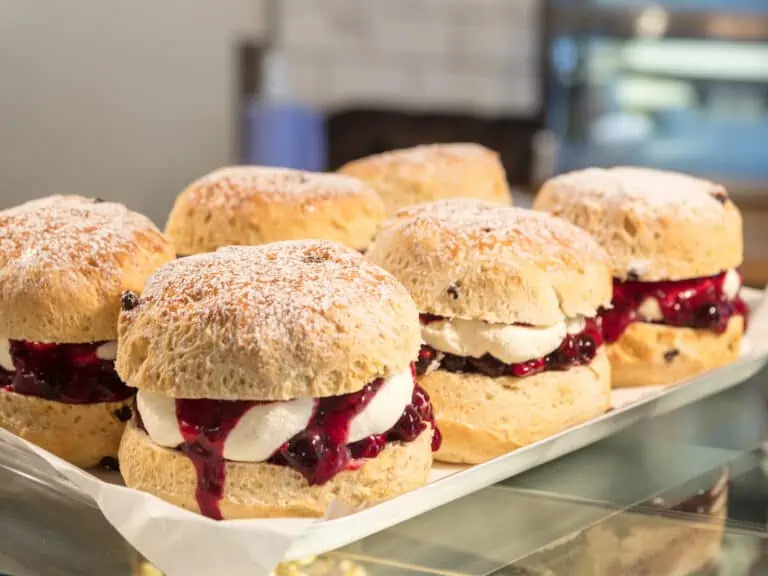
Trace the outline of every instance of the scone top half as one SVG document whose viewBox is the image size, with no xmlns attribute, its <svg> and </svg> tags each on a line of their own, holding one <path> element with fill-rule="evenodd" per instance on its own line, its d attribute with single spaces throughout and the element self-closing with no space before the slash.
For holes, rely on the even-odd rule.
<svg viewBox="0 0 768 576">
<path fill-rule="evenodd" d="M 472 143 L 448 143 L 425 145 L 390 151 L 362 158 L 348 163 L 338 170 L 343 174 L 362 179 L 374 186 L 382 198 L 390 215 L 407 206 L 448 198 L 463 197 L 504 204 L 511 204 L 511 197 L 504 168 L 497 153 L 481 145 Z"/>
<path fill-rule="evenodd" d="M 571 224 L 545 214 L 470 200 L 454 199 L 425 204 L 402 210 L 383 227 L 366 257 L 393 274 L 407 288 L 419 307 L 424 341 L 416 371 L 423 373 L 437 369 L 465 373 L 477 372 L 490 376 L 527 376 L 547 370 L 591 363 L 602 341 L 594 320 L 599 308 L 608 304 L 611 298 L 611 272 L 607 255 L 587 233 Z"/>
<path fill-rule="evenodd" d="M 214 251 L 218 248 L 233 245 L 257 245 L 278 241 L 300 239 L 320 239 L 334 241 L 362 251 L 366 249 L 384 215 L 384 205 L 373 187 L 358 179 L 336 174 L 316 173 L 284 168 L 255 166 L 232 166 L 216 170 L 191 183 L 177 198 L 166 225 L 166 232 L 174 243 L 179 254 L 184 256 Z"/>
<path fill-rule="evenodd" d="M 175 261 L 151 276 L 142 295 L 120 315 L 117 369 L 123 378 L 138 389 L 136 423 L 154 444 L 198 459 L 255 464 L 254 474 L 275 476 L 277 468 L 291 468 L 296 474 L 285 478 L 295 485 L 298 477 L 307 489 L 331 482 L 340 474 L 386 452 L 391 443 L 408 443 L 433 432 L 430 400 L 414 383 L 412 367 L 419 350 L 418 310 L 405 290 L 391 275 L 364 260 L 358 252 L 328 241 L 284 241 L 258 247 L 232 247 Z M 198 497 L 200 511 L 216 518 L 217 510 Z M 216 485 L 216 478 L 198 479 L 198 487 Z M 429 439 L 423 444 L 429 454 Z"/>
<path fill-rule="evenodd" d="M 683 174 L 632 167 L 618 167 L 610 169 L 593 168 L 561 175 L 548 181 L 537 196 L 534 207 L 564 218 L 590 232 L 611 256 L 615 283 L 613 310 L 604 320 L 605 336 L 609 342 L 617 340 L 631 323 L 636 321 L 707 330 L 720 334 L 727 330 L 732 318 L 746 315 L 746 307 L 738 295 L 742 280 L 736 269 L 743 261 L 742 217 L 722 185 Z"/>
<path fill-rule="evenodd" d="M 128 210 L 122 205 L 74 196 L 52 196 L 0 211 L 0 385 L 7 391 L 75 404 L 119 400 L 132 394 L 118 379 L 113 369 L 121 295 L 126 290 L 141 292 L 147 276 L 175 256 L 171 245 L 147 218 Z"/>
</svg>

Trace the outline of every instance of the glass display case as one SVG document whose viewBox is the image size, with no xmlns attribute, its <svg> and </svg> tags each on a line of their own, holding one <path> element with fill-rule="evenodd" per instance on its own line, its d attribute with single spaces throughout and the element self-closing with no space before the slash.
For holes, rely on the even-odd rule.
<svg viewBox="0 0 768 576">
<path fill-rule="evenodd" d="M 311 575 L 366 576 L 399 574 L 572 576 L 576 575 L 671 574 L 743 575 L 768 573 L 768 541 L 765 530 L 768 519 L 768 458 L 761 447 L 768 433 L 768 409 L 764 393 L 768 370 L 742 385 L 666 415 L 654 417 L 586 449 L 476 493 L 326 555 L 280 566 L 278 575 Z M 0 528 L 0 573 L 21 576 L 159 574 L 139 557 L 107 523 L 94 506 L 66 489 L 48 487 L 28 471 L 10 469 L 0 458 L 0 507 L 4 516 Z"/>
<path fill-rule="evenodd" d="M 553 0 L 548 3 L 548 126 L 558 138 L 557 172 L 588 166 L 634 164 L 686 172 L 707 176 L 727 184 L 735 196 L 768 195 L 768 5 L 764 0 L 669 0 L 650 2 L 623 0 Z"/>
</svg>

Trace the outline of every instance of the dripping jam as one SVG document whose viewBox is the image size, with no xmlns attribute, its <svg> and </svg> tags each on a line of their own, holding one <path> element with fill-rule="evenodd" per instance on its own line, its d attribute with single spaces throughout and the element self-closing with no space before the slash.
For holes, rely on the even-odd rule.
<svg viewBox="0 0 768 576">
<path fill-rule="evenodd" d="M 382 386 L 384 380 L 376 380 L 355 393 L 318 399 L 308 426 L 285 443 L 266 461 L 270 464 L 289 467 L 301 474 L 310 485 L 322 485 L 342 471 L 359 467 L 359 459 L 375 458 L 390 441 L 409 442 L 415 440 L 430 424 L 433 429 L 432 450 L 438 450 L 442 439 L 436 427 L 428 394 L 416 384 L 411 399 L 397 423 L 387 433 L 374 435 L 353 443 L 347 443 L 350 424 L 353 418 L 364 409 Z M 225 484 L 226 461 L 223 455 L 226 439 L 246 412 L 260 402 L 250 401 L 190 400 L 176 399 L 176 417 L 184 442 L 179 448 L 193 463 L 197 476 L 196 499 L 202 514 L 213 519 L 222 519 L 220 504 Z M 141 427 L 140 416 L 137 414 L 137 424 Z"/>
<path fill-rule="evenodd" d="M 586 319 L 584 329 L 576 334 L 568 334 L 557 349 L 543 357 L 519 363 L 508 364 L 488 354 L 478 358 L 442 353 L 427 345 L 422 346 L 416 366 L 417 375 L 424 375 L 431 364 L 439 358 L 439 368 L 444 371 L 462 373 L 479 373 L 494 378 L 505 376 L 522 377 L 530 376 L 548 370 L 566 370 L 572 367 L 591 363 L 603 341 L 597 321 L 593 319 Z M 442 317 L 421 314 L 421 322 L 426 323 L 442 320 Z"/>
<path fill-rule="evenodd" d="M 638 321 L 708 330 L 718 333 L 724 332 L 732 316 L 743 316 L 746 322 L 749 312 L 748 307 L 740 296 L 729 299 L 724 290 L 726 272 L 714 276 L 678 281 L 643 282 L 614 280 L 614 289 L 611 310 L 601 310 L 599 316 L 604 338 L 609 343 L 617 341 L 631 323 Z M 661 320 L 645 319 L 638 310 L 649 297 L 655 299 L 661 314 Z"/>
<path fill-rule="evenodd" d="M 134 395 L 135 390 L 127 386 L 121 381 L 114 368 L 114 361 L 101 359 L 97 355 L 97 349 L 106 342 L 71 344 L 36 343 L 14 340 L 10 340 L 9 345 L 9 353 L 15 370 L 11 371 L 0 368 L 0 388 L 20 394 L 71 404 L 82 404 L 104 402 L 116 402 L 128 399 Z"/>
</svg>

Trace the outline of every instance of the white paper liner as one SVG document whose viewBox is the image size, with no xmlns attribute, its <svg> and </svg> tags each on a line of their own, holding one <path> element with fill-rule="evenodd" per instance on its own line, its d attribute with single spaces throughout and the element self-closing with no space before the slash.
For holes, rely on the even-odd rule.
<svg viewBox="0 0 768 576">
<path fill-rule="evenodd" d="M 217 522 L 169 504 L 151 495 L 127 488 L 120 484 L 117 473 L 101 474 L 101 479 L 66 462 L 42 449 L 0 429 L 0 450 L 13 449 L 28 469 L 50 476 L 43 464 L 32 460 L 35 453 L 83 492 L 93 499 L 111 525 L 144 556 L 168 576 L 225 574 L 235 576 L 268 574 L 284 557 L 288 547 L 314 523 L 321 520 L 308 519 L 275 519 Z"/>
<path fill-rule="evenodd" d="M 0 428 L 0 452 L 19 472 L 52 484 L 53 489 L 62 476 L 70 481 L 80 492 L 93 500 L 113 527 L 148 560 L 168 576 L 209 576 L 213 574 L 225 574 L 229 576 L 260 576 L 269 574 L 285 557 L 290 547 L 316 524 L 322 524 L 325 520 L 286 519 L 242 520 L 217 522 L 169 504 L 151 495 L 124 487 L 116 473 L 93 473 L 79 469 L 44 450 Z M 749 290 L 753 307 L 747 349 L 743 350 L 743 356 L 762 357 L 768 355 L 768 298 L 761 301 L 762 293 Z M 613 394 L 614 408 L 620 408 L 662 393 L 666 389 L 660 385 L 616 390 Z M 441 480 L 468 467 L 435 463 L 429 482 Z M 326 519 L 340 518 L 357 511 L 337 501 L 327 510 Z M 51 466 L 61 477 L 51 475 Z"/>
</svg>

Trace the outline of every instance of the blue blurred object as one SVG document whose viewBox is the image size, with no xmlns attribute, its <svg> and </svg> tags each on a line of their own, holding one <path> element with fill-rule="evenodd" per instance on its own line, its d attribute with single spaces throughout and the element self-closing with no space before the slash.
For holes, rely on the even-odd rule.
<svg viewBox="0 0 768 576">
<path fill-rule="evenodd" d="M 274 52 L 266 55 L 264 65 L 263 95 L 251 102 L 245 112 L 244 161 L 249 164 L 283 167 L 313 171 L 322 171 L 326 169 L 327 155 L 326 121 L 324 115 L 310 106 L 292 100 L 287 72 L 284 61 L 279 53 Z"/>
<path fill-rule="evenodd" d="M 307 106 L 298 104 L 255 101 L 248 108 L 246 116 L 245 163 L 284 167 L 314 171 L 323 171 L 326 167 L 326 125 L 324 116 Z"/>
</svg>

